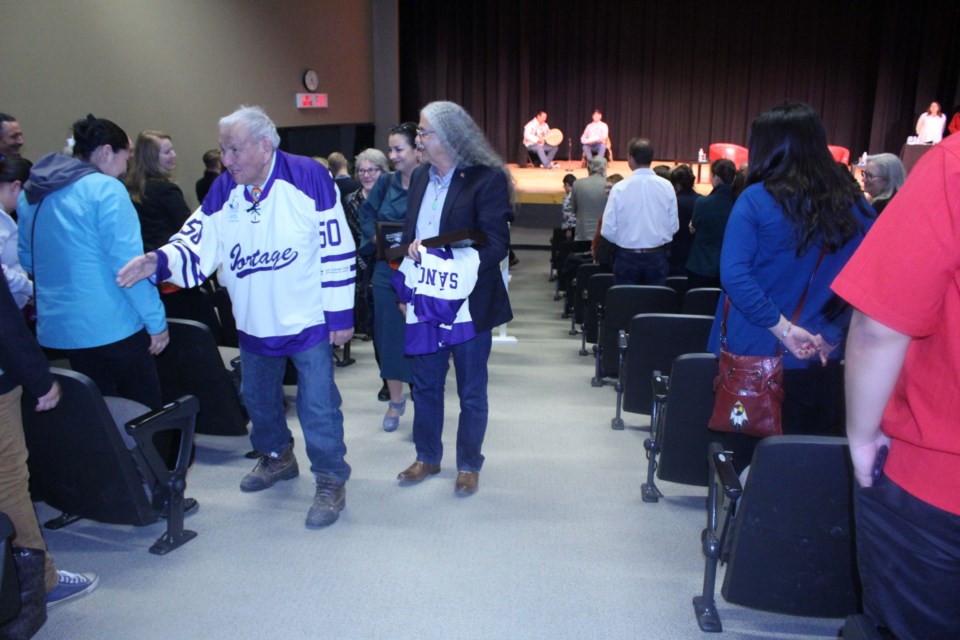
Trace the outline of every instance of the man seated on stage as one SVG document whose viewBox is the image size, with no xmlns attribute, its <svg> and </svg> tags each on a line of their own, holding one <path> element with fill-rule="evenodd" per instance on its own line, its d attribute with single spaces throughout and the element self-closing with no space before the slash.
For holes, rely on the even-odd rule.
<svg viewBox="0 0 960 640">
<path fill-rule="evenodd" d="M 546 123 L 547 113 L 541 109 L 534 118 L 524 126 L 523 143 L 527 150 L 532 152 L 536 152 L 543 168 L 548 169 L 556 168 L 553 161 L 559 147 L 551 145 L 546 142 L 546 138 L 550 130 L 550 126 Z"/>
<path fill-rule="evenodd" d="M 592 116 L 592 120 L 586 127 L 581 137 L 581 141 L 585 158 L 588 162 L 593 156 L 604 157 L 607 149 L 606 142 L 609 137 L 609 130 L 607 124 L 602 121 L 602 113 L 599 109 L 595 109 Z"/>
</svg>

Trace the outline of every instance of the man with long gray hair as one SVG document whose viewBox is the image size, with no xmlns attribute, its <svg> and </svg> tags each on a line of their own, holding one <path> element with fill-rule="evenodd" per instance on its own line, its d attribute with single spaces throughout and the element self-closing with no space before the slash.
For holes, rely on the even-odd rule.
<svg viewBox="0 0 960 640">
<path fill-rule="evenodd" d="M 456 372 L 461 411 L 458 425 L 455 493 L 464 496 L 477 492 L 479 474 L 484 458 L 481 452 L 488 416 L 487 387 L 487 363 L 491 350 L 493 328 L 510 320 L 512 312 L 499 264 L 508 254 L 509 232 L 508 222 L 512 219 L 511 182 L 502 160 L 491 148 L 478 126 L 462 107 L 450 102 L 433 102 L 422 108 L 416 142 L 422 153 L 423 163 L 411 176 L 403 240 L 410 243 L 407 257 L 419 263 L 425 254 L 420 251 L 421 240 L 461 230 L 475 230 L 487 236 L 485 243 L 476 247 L 479 258 L 475 284 L 465 304 L 468 308 L 471 327 L 449 342 L 432 346 L 432 352 L 414 356 L 414 385 L 416 396 L 413 432 L 417 460 L 397 477 L 403 484 L 413 484 L 439 472 L 443 450 L 441 440 L 444 410 L 444 384 L 452 354 Z"/>
<path fill-rule="evenodd" d="M 285 415 L 282 382 L 288 358 L 298 370 L 297 410 L 316 483 L 316 496 L 305 520 L 308 528 L 322 527 L 334 523 L 345 504 L 345 483 L 352 471 L 346 461 L 340 395 L 333 378 L 332 349 L 352 338 L 355 271 L 355 247 L 331 174 L 314 160 L 278 151 L 279 137 L 274 124 L 260 107 L 243 107 L 220 120 L 220 151 L 228 174 L 215 182 L 203 203 L 167 245 L 130 261 L 118 274 L 118 283 L 125 287 L 149 276 L 184 287 L 196 287 L 219 268 L 218 277 L 230 294 L 239 334 L 243 370 L 242 395 L 252 421 L 251 442 L 259 454 L 257 465 L 240 483 L 242 492 L 260 491 L 300 473 Z"/>
</svg>

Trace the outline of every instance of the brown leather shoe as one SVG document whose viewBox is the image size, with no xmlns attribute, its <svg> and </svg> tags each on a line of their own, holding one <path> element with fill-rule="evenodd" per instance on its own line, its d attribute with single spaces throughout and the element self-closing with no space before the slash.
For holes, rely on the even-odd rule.
<svg viewBox="0 0 960 640">
<path fill-rule="evenodd" d="M 455 490 L 458 495 L 471 495 L 477 492 L 478 488 L 479 472 L 472 472 L 462 471 L 458 473 L 455 485 Z"/>
<path fill-rule="evenodd" d="M 396 477 L 407 484 L 412 484 L 420 482 L 430 475 L 438 474 L 441 469 L 439 464 L 435 465 L 428 464 L 421 461 L 416 461 Z"/>
</svg>

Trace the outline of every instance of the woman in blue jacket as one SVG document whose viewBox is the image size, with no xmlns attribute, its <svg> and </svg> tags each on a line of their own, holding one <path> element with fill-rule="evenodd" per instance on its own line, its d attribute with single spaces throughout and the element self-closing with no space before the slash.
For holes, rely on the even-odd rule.
<svg viewBox="0 0 960 640">
<path fill-rule="evenodd" d="M 726 296 L 730 298 L 726 350 L 739 355 L 774 355 L 781 343 L 784 350 L 784 383 L 783 426 L 785 433 L 843 433 L 843 383 L 840 365 L 842 342 L 851 314 L 828 287 L 861 242 L 872 223 L 872 214 L 857 184 L 833 160 L 827 147 L 826 133 L 820 117 L 808 104 L 786 103 L 760 115 L 751 123 L 748 186 L 736 201 L 727 224 L 721 253 L 720 274 L 725 296 L 721 296 L 708 348 L 719 354 L 719 334 Z M 800 317 L 791 318 L 803 298 Z"/>
<path fill-rule="evenodd" d="M 144 252 L 137 213 L 119 176 L 125 172 L 130 154 L 130 139 L 114 122 L 90 116 L 73 124 L 74 157 L 48 153 L 35 164 L 17 206 L 20 220 L 18 249 L 22 266 L 33 275 L 38 316 L 37 335 L 42 346 L 65 351 L 72 367 L 92 379 L 104 395 L 124 396 L 154 409 L 162 405 L 159 380 L 152 355 L 160 353 L 168 343 L 167 322 L 156 288 L 146 281 L 129 288 L 120 288 L 115 281 L 120 267 Z"/>
</svg>

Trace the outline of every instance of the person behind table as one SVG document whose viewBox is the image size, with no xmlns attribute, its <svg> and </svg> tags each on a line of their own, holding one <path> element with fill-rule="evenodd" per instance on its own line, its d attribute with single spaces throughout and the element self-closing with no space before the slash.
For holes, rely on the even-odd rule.
<svg viewBox="0 0 960 640">
<path fill-rule="evenodd" d="M 170 135 L 159 131 L 143 131 L 138 136 L 125 182 L 139 217 L 145 251 L 152 251 L 167 243 L 172 236 L 178 232 L 191 213 L 180 188 L 170 179 L 175 168 L 177 156 Z"/>
<path fill-rule="evenodd" d="M 404 354 L 405 318 L 396 310 L 399 301 L 391 282 L 397 266 L 389 260 L 378 258 L 374 266 L 371 282 L 374 301 L 374 341 L 379 357 L 381 378 L 386 381 L 390 396 L 387 410 L 382 421 L 383 431 L 393 432 L 399 427 L 399 418 L 406 412 L 406 398 L 402 385 L 413 383 L 413 358 Z M 418 165 L 416 150 L 416 123 L 405 122 L 391 128 L 388 139 L 389 153 L 395 172 L 381 175 L 360 211 L 361 232 L 363 236 L 361 252 L 367 255 L 375 253 L 377 222 L 403 223 L 408 212 L 407 204 L 411 175 Z"/>
<path fill-rule="evenodd" d="M 0 261 L 4 275 L 18 308 L 22 309 L 33 299 L 34 293 L 33 284 L 20 264 L 17 246 L 18 242 L 18 234 L 17 225 L 13 217 L 22 188 L 29 178 L 29 173 L 32 163 L 24 158 L 9 157 L 0 161 Z"/>
<path fill-rule="evenodd" d="M 696 179 L 690 165 L 681 164 L 671 170 L 668 178 L 676 191 L 678 208 L 678 220 L 679 226 L 671 241 L 669 257 L 671 275 L 685 275 L 685 267 L 693 240 L 692 233 L 689 229 L 695 204 L 702 197 L 693 189 Z"/>
<path fill-rule="evenodd" d="M 935 101 L 930 104 L 927 111 L 920 115 L 916 127 L 916 133 L 921 143 L 930 144 L 935 144 L 940 142 L 943 137 L 943 133 L 946 123 L 946 117 L 941 111 L 939 103 Z"/>
<path fill-rule="evenodd" d="M 361 187 L 347 196 L 344 206 L 345 217 L 356 246 L 360 247 L 362 236 L 360 221 L 360 209 L 380 175 L 389 171 L 388 159 L 380 149 L 369 148 L 360 152 L 355 159 L 356 176 Z M 355 331 L 372 337 L 373 329 L 374 308 L 370 284 L 375 258 L 374 254 L 365 256 L 358 250 L 357 255 L 357 273 L 355 293 Z"/>
<path fill-rule="evenodd" d="M 195 183 L 195 190 L 198 202 L 202 202 L 214 182 L 223 171 L 219 149 L 212 149 L 205 152 L 202 157 L 205 168 L 203 176 Z"/>
<path fill-rule="evenodd" d="M 595 156 L 604 157 L 607 150 L 606 142 L 609 137 L 609 128 L 602 120 L 603 115 L 600 109 L 595 109 L 592 115 L 591 122 L 587 124 L 581 137 L 581 142 L 585 160 L 588 161 Z"/>
<path fill-rule="evenodd" d="M 557 146 L 551 145 L 546 142 L 546 138 L 549 133 L 550 128 L 546 121 L 547 119 L 547 112 L 540 110 L 532 120 L 525 125 L 523 135 L 523 144 L 528 151 L 537 153 L 543 169 L 551 169 L 555 168 L 553 160 L 558 150 Z"/>
<path fill-rule="evenodd" d="M 695 203 L 692 217 L 688 228 L 693 237 L 689 258 L 685 266 L 689 288 L 707 287 L 720 288 L 720 256 L 725 228 L 735 200 L 732 186 L 737 174 L 735 163 L 722 157 L 711 164 L 711 176 L 712 192 Z"/>
<path fill-rule="evenodd" d="M 785 349 L 783 356 L 785 398 L 782 405 L 782 427 L 785 434 L 841 435 L 843 428 L 842 340 L 851 315 L 828 287 L 859 245 L 873 221 L 873 215 L 857 184 L 829 153 L 824 125 L 816 111 L 803 103 L 784 103 L 755 117 L 750 129 L 748 186 L 736 200 L 725 231 L 719 271 L 723 288 L 707 349 L 720 355 L 720 326 L 724 319 L 726 299 L 730 302 L 726 323 L 726 350 L 737 355 L 772 356 Z M 726 434 L 727 444 L 739 453 L 734 463 L 741 468 L 748 463 L 757 439 L 737 434 Z M 802 299 L 799 317 L 793 317 Z"/>
<path fill-rule="evenodd" d="M 906 170 L 900 158 L 887 152 L 866 157 L 867 161 L 862 172 L 863 182 L 863 189 L 877 214 L 881 213 L 906 180 Z"/>
<path fill-rule="evenodd" d="M 951 136 L 918 160 L 896 198 L 892 200 L 832 286 L 835 292 L 854 307 L 845 356 L 846 398 L 846 432 L 857 485 L 854 497 L 857 560 L 865 613 L 901 640 L 956 638 L 960 624 L 960 496 L 960 439 L 955 408 L 960 394 L 960 345 L 956 338 L 960 317 L 960 137 Z M 877 457 L 885 446 L 888 453 L 885 462 Z"/>
<path fill-rule="evenodd" d="M 148 276 L 184 287 L 197 287 L 216 271 L 220 282 L 229 292 L 238 330 L 243 371 L 242 394 L 252 422 L 251 441 L 259 455 L 255 468 L 240 481 L 241 492 L 259 491 L 298 476 L 299 470 L 285 413 L 283 381 L 288 359 L 298 369 L 297 412 L 317 490 L 304 522 L 309 529 L 333 525 L 345 505 L 345 484 L 352 470 L 346 461 L 340 396 L 333 375 L 333 347 L 347 343 L 352 338 L 355 271 L 355 249 L 330 172 L 311 159 L 280 151 L 277 128 L 261 108 L 244 106 L 219 120 L 221 154 L 228 173 L 217 180 L 202 204 L 168 245 L 130 260 L 116 278 L 122 287 L 136 286 Z"/>
<path fill-rule="evenodd" d="M 89 115 L 73 124 L 74 158 L 51 152 L 38 160 L 30 171 L 30 179 L 19 199 L 19 255 L 24 269 L 32 275 L 36 286 L 37 336 L 41 346 L 65 351 L 73 369 L 90 377 L 103 395 L 124 397 L 156 409 L 162 405 L 160 382 L 153 356 L 160 353 L 169 342 L 165 312 L 155 287 L 145 282 L 126 290 L 116 286 L 115 279 L 123 264 L 143 252 L 140 223 L 128 193 L 119 178 L 126 172 L 130 151 L 130 137 L 117 125 L 109 120 Z"/>
<path fill-rule="evenodd" d="M 664 286 L 669 270 L 666 248 L 679 226 L 676 193 L 669 180 L 659 177 L 650 168 L 654 153 L 651 142 L 645 138 L 633 138 L 628 145 L 628 163 L 633 173 L 621 182 L 612 187 L 603 215 L 600 234 L 617 247 L 614 262 L 614 283 Z"/>
<path fill-rule="evenodd" d="M 439 472 L 443 450 L 442 439 L 445 383 L 451 354 L 455 365 L 460 408 L 456 451 L 457 478 L 454 486 L 456 494 L 464 496 L 476 493 L 484 457 L 481 452 L 488 419 L 487 364 L 492 344 L 492 328 L 511 320 L 512 312 L 499 263 L 508 255 L 509 221 L 513 218 L 511 181 L 502 160 L 492 149 L 477 125 L 463 107 L 450 102 L 432 102 L 421 109 L 417 140 L 424 163 L 412 175 L 403 240 L 410 243 L 407 257 L 419 261 L 420 240 L 463 230 L 473 230 L 486 235 L 486 243 L 477 247 L 480 262 L 476 283 L 467 301 L 475 336 L 467 341 L 440 347 L 436 352 L 414 357 L 414 382 L 416 397 L 413 433 L 417 460 L 397 476 L 402 483 L 413 484 Z"/>
</svg>

